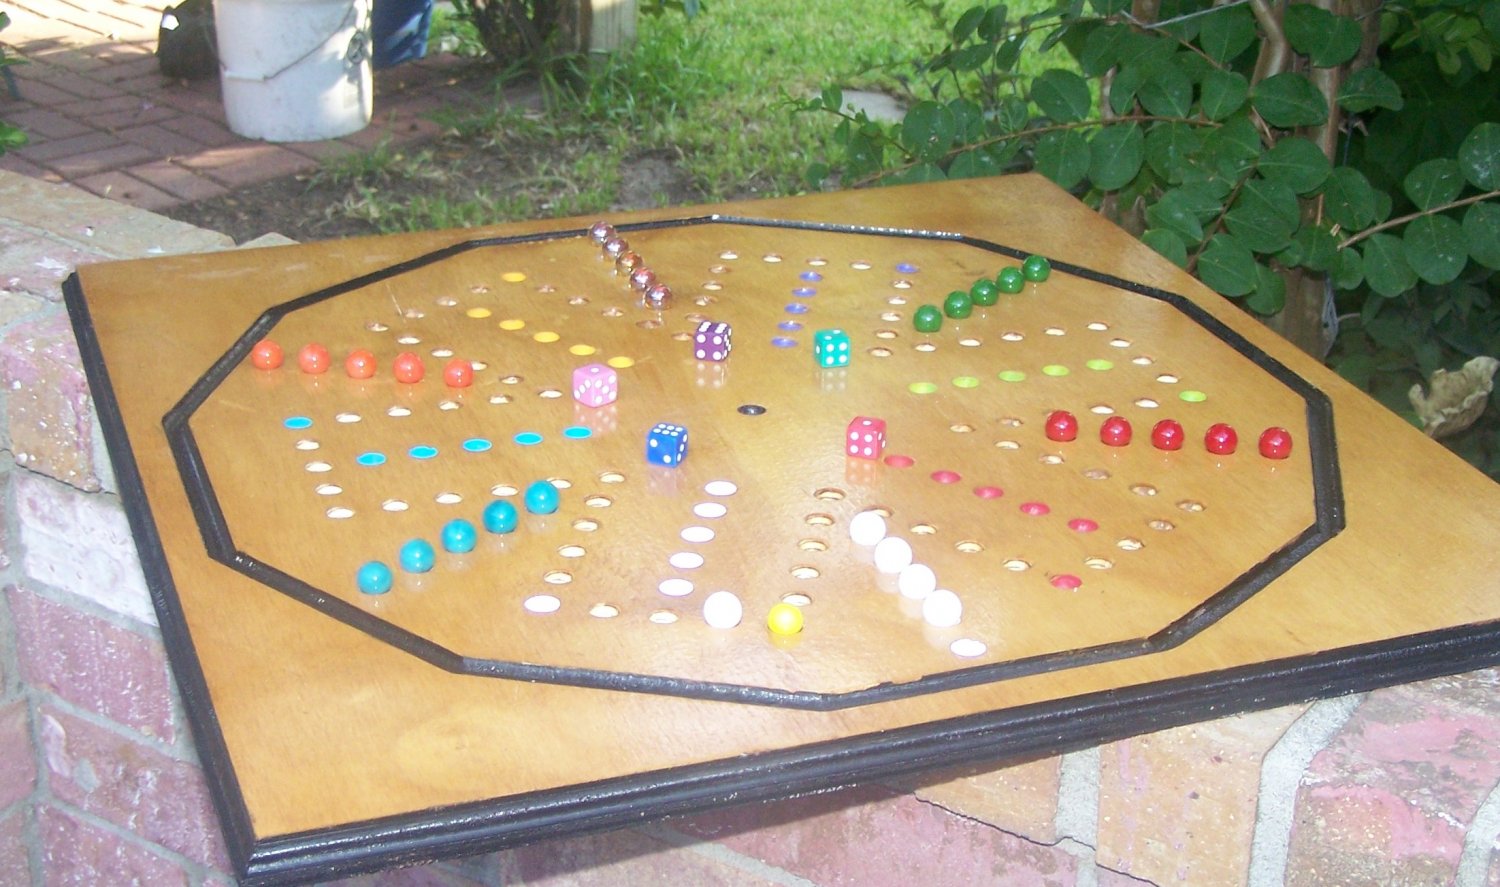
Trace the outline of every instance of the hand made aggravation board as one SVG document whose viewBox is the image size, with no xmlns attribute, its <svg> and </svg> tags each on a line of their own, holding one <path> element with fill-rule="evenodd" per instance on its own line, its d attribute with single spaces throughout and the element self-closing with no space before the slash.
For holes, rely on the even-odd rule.
<svg viewBox="0 0 1500 887">
<path fill-rule="evenodd" d="M 471 243 L 269 309 L 169 415 L 166 427 L 211 555 L 253 577 L 442 668 L 479 675 L 807 708 L 840 708 L 1148 653 L 1191 639 L 1340 530 L 1341 510 L 1329 404 L 1321 394 L 1186 299 L 1059 262 L 1050 267 L 1007 246 L 946 234 L 705 216 Z"/>
</svg>

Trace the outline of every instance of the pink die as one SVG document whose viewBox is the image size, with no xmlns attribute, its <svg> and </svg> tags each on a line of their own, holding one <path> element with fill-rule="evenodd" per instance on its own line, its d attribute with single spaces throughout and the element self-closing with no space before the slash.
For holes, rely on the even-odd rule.
<svg viewBox="0 0 1500 887">
<path fill-rule="evenodd" d="M 857 416 L 848 425 L 845 442 L 847 455 L 856 458 L 875 460 L 881 457 L 885 443 L 886 423 L 884 419 Z"/>
<path fill-rule="evenodd" d="M 724 322 L 702 321 L 698 325 L 693 342 L 694 357 L 700 360 L 724 362 L 732 348 L 730 324 Z"/>
<path fill-rule="evenodd" d="M 615 370 L 603 364 L 594 363 L 575 369 L 573 373 L 573 395 L 578 402 L 591 407 L 599 407 L 615 402 L 618 394 L 618 378 Z"/>
</svg>

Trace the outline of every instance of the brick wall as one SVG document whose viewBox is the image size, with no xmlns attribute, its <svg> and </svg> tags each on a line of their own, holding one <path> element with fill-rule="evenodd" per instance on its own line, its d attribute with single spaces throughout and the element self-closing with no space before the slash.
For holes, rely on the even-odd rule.
<svg viewBox="0 0 1500 887">
<path fill-rule="evenodd" d="M 955 772 L 734 809 L 435 865 L 350 879 L 349 885 L 590 885 L 655 884 L 803 885 L 1293 885 L 1420 884 L 1500 887 L 1500 725 L 1499 670 L 1488 671 L 1188 726 L 990 771 Z M 232 878 L 99 435 L 58 288 L 70 267 L 89 261 L 228 247 L 227 239 L 76 192 L 0 173 L 0 558 L 0 885 L 228 885 Z"/>
</svg>

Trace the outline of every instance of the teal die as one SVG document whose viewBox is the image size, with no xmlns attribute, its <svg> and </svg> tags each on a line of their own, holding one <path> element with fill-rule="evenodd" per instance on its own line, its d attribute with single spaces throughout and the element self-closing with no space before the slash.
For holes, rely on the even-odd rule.
<svg viewBox="0 0 1500 887">
<path fill-rule="evenodd" d="M 849 335 L 841 329 L 818 330 L 814 336 L 814 357 L 821 368 L 841 367 L 850 364 L 851 346 Z"/>
</svg>

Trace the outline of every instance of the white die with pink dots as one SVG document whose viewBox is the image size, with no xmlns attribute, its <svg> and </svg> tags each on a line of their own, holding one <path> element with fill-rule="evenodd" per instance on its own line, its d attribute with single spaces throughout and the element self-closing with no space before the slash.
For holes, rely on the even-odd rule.
<svg viewBox="0 0 1500 887">
<path fill-rule="evenodd" d="M 857 416 L 848 425 L 845 441 L 847 456 L 869 460 L 879 459 L 884 449 L 886 434 L 886 423 L 883 419 L 861 416 Z"/>
<path fill-rule="evenodd" d="M 618 378 L 616 370 L 606 365 L 595 363 L 575 369 L 572 376 L 574 397 L 578 402 L 591 407 L 599 407 L 615 402 L 618 395 Z"/>
</svg>

